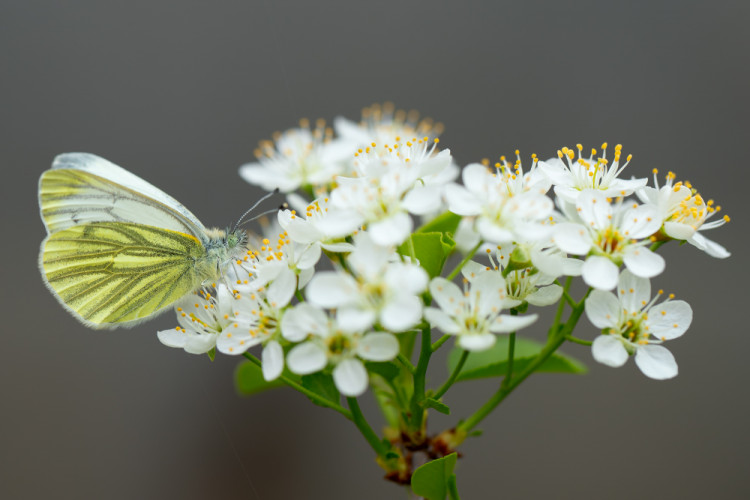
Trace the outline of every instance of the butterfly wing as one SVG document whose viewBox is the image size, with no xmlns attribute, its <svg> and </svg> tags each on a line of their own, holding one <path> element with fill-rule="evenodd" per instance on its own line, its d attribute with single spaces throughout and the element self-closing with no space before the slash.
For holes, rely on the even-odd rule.
<svg viewBox="0 0 750 500">
<path fill-rule="evenodd" d="M 42 174 L 39 184 L 39 198 L 41 215 L 49 234 L 80 224 L 109 221 L 138 223 L 193 235 L 201 240 L 205 239 L 205 227 L 191 212 L 176 200 L 159 189 L 124 169 L 96 155 L 85 153 L 67 153 L 55 157 L 52 168 Z"/>
<path fill-rule="evenodd" d="M 211 275 L 212 271 L 205 258 L 206 250 L 202 243 L 192 235 L 158 227 L 141 224 L 117 222 L 92 222 L 78 224 L 55 231 L 43 241 L 40 254 L 40 269 L 47 285 L 65 308 L 86 325 L 93 328 L 111 328 L 119 326 L 132 326 L 147 318 L 165 310 L 176 301 L 199 287 L 202 281 Z"/>
</svg>

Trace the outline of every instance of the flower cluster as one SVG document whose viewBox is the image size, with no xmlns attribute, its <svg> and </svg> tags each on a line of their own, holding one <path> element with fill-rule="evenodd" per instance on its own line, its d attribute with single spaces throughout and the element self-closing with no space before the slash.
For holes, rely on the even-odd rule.
<svg viewBox="0 0 750 500">
<path fill-rule="evenodd" d="M 473 163 L 460 170 L 438 138 L 443 126 L 385 105 L 365 109 L 360 123 L 337 117 L 332 128 L 319 120 L 313 128 L 307 121 L 262 143 L 256 151 L 257 161 L 240 167 L 242 179 L 268 190 L 278 189 L 288 196 L 289 208 L 282 209 L 264 235 L 251 242 L 243 259 L 224 265 L 224 280 L 181 301 L 176 308 L 179 327 L 158 333 L 162 343 L 194 353 L 248 354 L 248 350 L 261 345 L 260 365 L 266 381 L 284 377 L 293 381 L 318 372 L 331 377 L 339 393 L 353 398 L 365 392 L 372 381 L 374 364 L 388 363 L 415 372 L 411 357 L 415 331 L 435 329 L 454 338 L 458 351 L 491 351 L 499 334 L 515 333 L 533 324 L 539 316 L 527 309 L 558 304 L 584 313 L 601 334 L 590 343 L 595 361 L 619 367 L 632 355 L 644 375 L 660 380 L 677 375 L 677 363 L 662 343 L 683 335 L 693 319 L 690 305 L 679 300 L 651 298 L 651 281 L 665 270 L 666 262 L 657 249 L 669 241 L 687 242 L 713 257 L 726 258 L 730 252 L 701 234 L 728 221 L 711 199 L 707 201 L 687 182 L 678 182 L 671 171 L 661 186 L 653 169 L 653 187 L 646 178 L 624 178 L 632 156 L 625 158 L 618 144 L 610 161 L 607 143 L 585 156 L 582 145 L 561 148 L 553 158 L 543 161 L 534 154 L 525 168 L 518 150 L 513 160 Z M 570 281 L 578 275 L 590 289 L 578 302 L 570 296 Z M 442 271 L 453 252 L 462 251 L 465 257 L 452 273 Z M 398 387 L 392 390 L 394 399 L 402 396 Z"/>
</svg>

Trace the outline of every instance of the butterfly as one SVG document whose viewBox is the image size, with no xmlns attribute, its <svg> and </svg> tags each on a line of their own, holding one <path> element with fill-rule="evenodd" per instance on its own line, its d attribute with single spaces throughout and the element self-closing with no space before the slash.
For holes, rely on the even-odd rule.
<svg viewBox="0 0 750 500">
<path fill-rule="evenodd" d="M 133 326 L 166 310 L 179 299 L 222 277 L 230 264 L 246 255 L 247 234 L 236 224 L 232 230 L 208 229 L 185 207 L 166 193 L 126 170 L 96 155 L 85 153 L 66 153 L 56 157 L 51 168 L 42 174 L 39 183 L 39 200 L 41 216 L 48 234 L 41 244 L 39 266 L 44 282 L 63 307 L 84 324 L 95 329 Z"/>
</svg>

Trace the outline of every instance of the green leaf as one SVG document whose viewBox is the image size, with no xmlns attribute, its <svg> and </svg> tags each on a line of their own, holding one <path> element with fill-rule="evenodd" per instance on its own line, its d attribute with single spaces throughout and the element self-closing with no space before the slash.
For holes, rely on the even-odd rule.
<svg viewBox="0 0 750 500">
<path fill-rule="evenodd" d="M 394 379 L 400 375 L 401 371 L 400 366 L 392 362 L 366 362 L 365 365 L 368 371 L 379 375 L 385 379 L 389 381 Z"/>
<path fill-rule="evenodd" d="M 435 399 L 431 398 L 427 398 L 421 403 L 423 407 L 435 409 L 437 411 L 446 415 L 450 415 L 450 408 L 443 403 Z"/>
<path fill-rule="evenodd" d="M 305 388 L 334 403 L 340 403 L 340 394 L 334 383 L 332 376 L 319 372 L 314 374 L 306 375 L 301 377 L 301 385 Z M 311 399 L 312 403 L 317 403 Z"/>
<path fill-rule="evenodd" d="M 468 380 L 504 376 L 507 371 L 508 337 L 500 336 L 493 347 L 487 351 L 475 352 L 468 358 L 457 380 Z M 542 372 L 569 373 L 579 374 L 587 372 L 587 368 L 579 361 L 562 353 L 556 352 L 536 370 Z M 532 340 L 517 338 L 515 344 L 513 369 L 515 374 L 522 371 L 538 354 L 545 345 Z M 462 350 L 454 348 L 449 355 L 448 364 L 448 373 L 452 373 L 461 355 Z"/>
<path fill-rule="evenodd" d="M 261 368 L 248 360 L 238 365 L 235 371 L 235 385 L 238 392 L 242 395 L 252 395 L 270 389 L 286 385 L 281 380 L 277 379 L 270 382 L 265 381 L 263 377 Z"/>
<path fill-rule="evenodd" d="M 415 494 L 423 497 L 428 500 L 445 500 L 448 493 L 450 479 L 453 475 L 453 471 L 457 460 L 457 453 L 428 462 L 417 469 L 413 474 L 411 481 L 412 490 Z"/>
<path fill-rule="evenodd" d="M 419 228 L 418 228 L 416 232 L 421 233 L 438 232 L 455 234 L 462 217 L 451 212 L 446 212 L 436 217 Z"/>
<path fill-rule="evenodd" d="M 216 352 L 216 348 L 214 347 L 209 351 L 207 352 L 208 358 L 209 356 L 210 361 L 214 362 Z"/>
<path fill-rule="evenodd" d="M 455 242 L 450 234 L 438 232 L 419 232 L 411 235 L 409 239 L 398 247 L 398 252 L 405 256 L 411 257 L 413 248 L 415 257 L 431 278 L 439 276 L 446 260 L 455 247 Z"/>
</svg>

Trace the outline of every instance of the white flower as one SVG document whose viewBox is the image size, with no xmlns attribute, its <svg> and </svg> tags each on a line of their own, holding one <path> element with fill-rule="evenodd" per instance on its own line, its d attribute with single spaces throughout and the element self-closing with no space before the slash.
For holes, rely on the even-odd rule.
<svg viewBox="0 0 750 500">
<path fill-rule="evenodd" d="M 620 266 L 624 263 L 627 268 L 637 276 L 648 278 L 655 276 L 662 272 L 665 266 L 664 259 L 646 247 L 650 243 L 649 236 L 658 231 L 661 224 L 655 209 L 651 206 L 628 202 L 611 204 L 609 200 L 601 191 L 588 190 L 581 193 L 577 199 L 575 211 L 568 211 L 566 203 L 561 204 L 567 216 L 574 222 L 559 223 L 554 226 L 554 242 L 562 251 L 570 254 L 587 256 L 581 270 L 584 281 L 590 286 L 598 289 L 609 290 L 616 286 Z"/>
<path fill-rule="evenodd" d="M 550 184 L 542 177 L 537 175 L 534 168 L 525 174 L 517 162 L 515 173 L 504 167 L 496 173 L 490 172 L 487 167 L 480 164 L 471 164 L 464 168 L 462 173 L 463 185 L 450 184 L 444 189 L 450 212 L 465 216 L 476 216 L 476 229 L 483 239 L 490 242 L 502 244 L 518 240 L 527 241 L 534 241 L 542 239 L 549 233 L 549 228 L 542 223 L 552 212 L 554 207 L 552 202 L 545 194 Z"/>
<path fill-rule="evenodd" d="M 505 277 L 506 291 L 506 307 L 510 308 L 520 306 L 524 301 L 535 306 L 545 306 L 553 304 L 559 301 L 562 295 L 562 287 L 554 283 L 556 276 L 546 274 L 533 267 L 533 266 L 510 270 Z M 479 276 L 486 272 L 502 272 L 510 261 L 510 257 L 513 252 L 514 245 L 498 246 L 496 253 L 497 263 L 488 252 L 491 267 L 487 267 L 473 261 L 468 262 L 462 269 L 463 276 L 472 283 Z"/>
<path fill-rule="evenodd" d="M 655 207 L 663 224 L 663 230 L 666 235 L 677 240 L 684 240 L 712 256 L 718 258 L 726 258 L 731 255 L 724 247 L 706 238 L 697 232 L 713 229 L 730 221 L 728 215 L 711 222 L 706 222 L 721 211 L 721 207 L 715 206 L 713 200 L 705 201 L 692 187 L 689 182 L 674 182 L 676 175 L 670 171 L 667 175 L 665 184 L 660 188 L 657 177 L 658 171 L 653 169 L 655 187 L 644 187 L 635 192 L 642 201 Z"/>
<path fill-rule="evenodd" d="M 283 349 L 279 341 L 281 334 L 278 326 L 282 311 L 289 301 L 280 304 L 270 301 L 262 288 L 258 290 L 235 294 L 235 311 L 233 316 L 229 315 L 224 318 L 232 321 L 231 328 L 226 328 L 219 333 L 216 346 L 219 351 L 225 354 L 238 355 L 259 344 L 263 346 L 261 357 L 263 377 L 268 381 L 278 378 L 282 373 L 284 366 L 284 356 Z"/>
<path fill-rule="evenodd" d="M 394 144 L 402 138 L 427 136 L 431 139 L 439 137 L 443 130 L 443 124 L 433 122 L 430 118 L 420 119 L 418 112 L 412 111 L 408 113 L 402 110 L 396 110 L 392 102 L 381 105 L 375 104 L 362 110 L 362 118 L 359 124 L 342 117 L 337 117 L 334 121 L 334 127 L 338 136 L 355 144 L 360 147 L 368 146 L 373 142 L 380 144 Z"/>
<path fill-rule="evenodd" d="M 664 347 L 660 345 L 663 341 L 674 339 L 684 334 L 692 320 L 692 310 L 686 302 L 680 300 L 674 301 L 670 298 L 656 305 L 656 301 L 661 292 L 651 300 L 650 280 L 638 277 L 625 270 L 620 276 L 617 296 L 607 292 L 594 290 L 585 301 L 585 312 L 593 325 L 603 330 L 601 335 L 593 343 L 592 354 L 598 362 L 614 367 L 622 366 L 630 355 L 635 354 L 635 363 L 646 376 L 655 379 L 668 379 L 677 375 L 678 369 L 673 355 Z"/>
<path fill-rule="evenodd" d="M 376 361 L 388 361 L 394 359 L 399 351 L 399 341 L 389 332 L 373 332 L 364 334 L 360 331 L 352 331 L 342 328 L 337 321 L 329 317 L 321 310 L 307 303 L 301 303 L 286 312 L 281 322 L 282 336 L 293 342 L 302 342 L 291 349 L 286 357 L 290 371 L 299 375 L 304 375 L 317 372 L 329 365 L 333 366 L 333 377 L 336 387 L 344 396 L 355 397 L 365 392 L 368 382 L 367 370 L 361 360 Z"/>
<path fill-rule="evenodd" d="M 364 232 L 357 235 L 355 242 L 355 250 L 347 257 L 347 264 L 351 272 L 321 272 L 316 274 L 307 286 L 306 293 L 307 300 L 318 307 L 337 308 L 338 324 L 347 331 L 363 331 L 377 322 L 386 329 L 395 332 L 405 331 L 419 323 L 422 315 L 422 301 L 419 295 L 425 290 L 428 280 L 426 272 L 417 265 L 398 261 L 392 262 L 394 254 L 391 250 L 374 244 L 369 234 Z"/>
<path fill-rule="evenodd" d="M 301 211 L 284 209 L 278 212 L 278 222 L 292 241 L 306 245 L 315 245 L 332 252 L 349 252 L 354 248 L 351 244 L 341 241 L 341 237 L 351 235 L 357 228 L 360 220 L 358 216 L 349 212 L 329 212 L 329 198 L 322 197 L 304 206 Z M 304 217 L 300 214 L 304 213 Z"/>
<path fill-rule="evenodd" d="M 259 242 L 252 244 L 246 255 L 235 263 L 245 272 L 245 277 L 238 276 L 236 280 L 236 289 L 241 291 L 254 290 L 269 284 L 267 293 L 268 301 L 277 304 L 285 304 L 289 302 L 297 287 L 303 288 L 314 274 L 314 267 L 321 255 L 321 244 L 304 244 L 291 241 L 287 232 L 278 232 L 273 243 L 269 238 L 265 238 Z"/>
<path fill-rule="evenodd" d="M 638 179 L 626 180 L 618 178 L 633 156 L 628 156 L 624 165 L 619 164 L 622 146 L 618 144 L 615 148 L 614 162 L 609 166 L 606 156 L 607 143 L 603 143 L 602 148 L 602 156 L 595 159 L 596 150 L 592 149 L 591 155 L 586 159 L 582 157 L 582 145 L 578 144 L 578 159 L 574 160 L 575 154 L 572 150 L 565 147 L 558 151 L 558 157 L 540 163 L 540 168 L 550 179 L 555 186 L 555 193 L 564 200 L 574 204 L 580 192 L 590 189 L 601 191 L 607 197 L 627 196 L 637 189 L 646 185 L 648 179 Z"/>
<path fill-rule="evenodd" d="M 457 285 L 441 277 L 434 278 L 430 283 L 430 293 L 440 308 L 429 307 L 425 308 L 424 315 L 431 325 L 450 335 L 458 336 L 457 343 L 461 348 L 471 351 L 482 351 L 491 348 L 496 340 L 495 334 L 514 332 L 531 324 L 537 319 L 537 315 L 519 316 L 500 314 L 502 309 L 508 306 L 505 281 L 499 271 L 487 271 L 479 275 L 471 282 L 466 281 L 468 288 L 463 294 Z"/>
<path fill-rule="evenodd" d="M 451 158 L 448 149 L 435 154 L 436 143 L 425 138 L 393 143 L 379 148 L 375 143 L 356 152 L 354 164 L 358 177 L 336 177 L 337 186 L 331 193 L 331 212 L 345 212 L 350 218 L 350 231 L 364 224 L 371 233 L 373 241 L 382 246 L 401 244 L 411 232 L 413 223 L 409 214 L 421 215 L 433 212 L 441 206 L 441 186 L 424 184 L 423 179 L 441 172 L 451 164 Z M 353 213 L 359 219 L 351 219 Z"/>
<path fill-rule="evenodd" d="M 233 332 L 248 328 L 251 322 L 235 320 L 235 313 L 238 305 L 231 293 L 225 285 L 219 284 L 216 288 L 216 297 L 206 290 L 201 290 L 182 299 L 175 306 L 179 325 L 175 329 L 159 331 L 157 334 L 160 341 L 165 345 L 172 347 L 182 348 L 187 352 L 193 354 L 203 354 L 209 352 L 216 346 L 218 335 L 224 332 Z"/>
<path fill-rule="evenodd" d="M 311 130 L 307 120 L 301 120 L 300 128 L 291 129 L 274 137 L 274 141 L 262 141 L 255 154 L 259 161 L 241 166 L 239 170 L 241 177 L 251 184 L 259 185 L 270 192 L 277 188 L 286 193 L 294 191 L 302 186 L 315 188 L 329 186 L 336 175 L 344 171 L 346 162 L 356 148 L 356 143 L 332 139 L 333 131 L 329 128 L 325 128 L 325 121 L 319 120 L 315 128 Z"/>
</svg>

